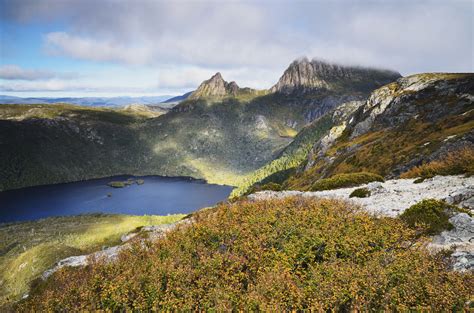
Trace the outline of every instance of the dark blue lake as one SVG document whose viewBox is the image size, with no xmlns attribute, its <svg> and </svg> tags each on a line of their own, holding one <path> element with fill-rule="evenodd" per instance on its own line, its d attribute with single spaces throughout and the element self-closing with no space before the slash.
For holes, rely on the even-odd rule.
<svg viewBox="0 0 474 313">
<path fill-rule="evenodd" d="M 97 179 L 79 182 L 31 187 L 15 190 L 0 192 L 0 223 L 5 222 L 31 220 L 53 216 L 74 215 L 88 213 L 116 213 L 136 215 L 164 215 L 178 213 L 189 213 L 200 208 L 213 205 L 227 198 L 233 187 L 209 184 L 203 181 L 184 178 L 174 178 L 155 176 L 136 177 L 128 176 L 118 176 L 101 179 Z M 129 178 L 143 179 L 145 184 L 139 185 L 135 183 L 123 188 L 113 188 L 106 185 L 112 181 L 124 181 Z"/>
</svg>

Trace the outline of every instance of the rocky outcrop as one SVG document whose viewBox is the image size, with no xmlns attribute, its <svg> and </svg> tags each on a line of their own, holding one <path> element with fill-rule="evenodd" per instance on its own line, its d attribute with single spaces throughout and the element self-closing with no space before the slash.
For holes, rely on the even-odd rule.
<svg viewBox="0 0 474 313">
<path fill-rule="evenodd" d="M 435 250 L 452 248 L 456 250 L 452 255 L 455 261 L 453 265 L 453 269 L 460 271 L 474 270 L 474 218 L 465 213 L 460 213 L 450 218 L 449 221 L 455 227 L 448 231 L 444 231 L 440 234 L 434 237 L 430 247 Z"/>
<path fill-rule="evenodd" d="M 228 82 L 223 79 L 221 73 L 218 72 L 213 76 L 209 79 L 202 82 L 198 88 L 193 92 L 189 95 L 188 99 L 195 99 L 213 97 L 218 97 L 234 96 L 238 93 L 240 89 L 236 82 Z"/>
<path fill-rule="evenodd" d="M 351 91 L 370 91 L 397 79 L 402 76 L 397 72 L 392 71 L 352 66 L 345 66 L 326 62 L 314 59 L 310 62 L 306 57 L 292 62 L 277 83 L 269 90 L 272 92 L 278 92 L 288 94 L 296 92 L 305 92 L 317 89 L 326 90 L 332 90 L 345 89 L 346 92 Z"/>
<path fill-rule="evenodd" d="M 361 107 L 365 103 L 362 101 L 350 101 L 339 106 L 333 111 L 332 118 L 334 126 L 328 131 L 328 133 L 315 143 L 308 156 L 308 161 L 305 168 L 309 168 L 314 165 L 315 161 L 325 157 L 324 155 L 334 142 L 343 134 L 346 129 L 349 122 L 349 119 L 356 110 Z"/>
<path fill-rule="evenodd" d="M 160 107 L 141 104 L 132 104 L 124 106 L 121 110 L 124 112 L 141 115 L 142 116 L 151 118 L 160 116 L 166 113 L 168 111 Z"/>
<path fill-rule="evenodd" d="M 462 113 L 466 107 L 474 105 L 474 74 L 425 73 L 401 78 L 392 83 L 375 90 L 371 95 L 356 117 L 356 123 L 353 127 L 352 137 L 360 136 L 370 130 L 377 130 L 382 128 L 398 126 L 414 118 L 421 119 L 427 122 L 432 122 L 446 116 Z"/>
<path fill-rule="evenodd" d="M 474 177 L 454 176 L 437 176 L 414 185 L 413 179 L 400 179 L 388 180 L 383 183 L 377 182 L 367 184 L 356 187 L 314 192 L 290 191 L 275 192 L 269 191 L 258 192 L 249 196 L 252 199 L 262 199 L 293 196 L 338 198 L 351 201 L 368 211 L 375 214 L 394 217 L 402 213 L 412 205 L 424 199 L 430 198 L 442 200 L 446 200 L 457 205 L 469 204 L 474 194 Z M 349 198 L 349 196 L 354 189 L 367 187 L 371 192 L 371 196 L 367 198 Z M 469 209 L 474 210 L 474 207 L 466 207 Z M 459 202 L 452 200 L 457 198 Z"/>
</svg>

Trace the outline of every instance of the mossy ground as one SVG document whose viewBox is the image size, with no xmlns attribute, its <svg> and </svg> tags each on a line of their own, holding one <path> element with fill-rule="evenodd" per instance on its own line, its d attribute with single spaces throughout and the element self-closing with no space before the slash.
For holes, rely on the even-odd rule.
<svg viewBox="0 0 474 313">
<path fill-rule="evenodd" d="M 81 216 L 48 218 L 32 222 L 25 222 L 6 224 L 0 224 L 0 305 L 16 300 L 27 291 L 30 283 L 58 261 L 69 256 L 84 254 L 99 250 L 104 246 L 112 246 L 120 243 L 120 236 L 141 226 L 171 223 L 180 219 L 185 215 L 154 216 L 102 215 L 79 215 Z"/>
<path fill-rule="evenodd" d="M 56 273 L 43 285 L 39 285 L 33 294 L 15 309 L 23 311 L 37 310 L 56 311 L 109 310 L 113 311 L 136 310 L 183 311 L 194 310 L 214 310 L 218 311 L 245 310 L 281 311 L 300 310 L 324 311 L 328 310 L 399 311 L 419 310 L 450 311 L 462 310 L 474 292 L 474 277 L 472 273 L 460 273 L 449 271 L 443 257 L 432 255 L 424 248 L 423 240 L 400 220 L 392 218 L 378 218 L 341 201 L 289 198 L 282 200 L 239 202 L 223 205 L 194 214 L 195 222 L 190 226 L 182 226 L 174 230 L 161 240 L 142 246 L 138 245 L 122 253 L 117 262 L 105 264 L 99 262 L 82 269 L 64 269 Z"/>
</svg>

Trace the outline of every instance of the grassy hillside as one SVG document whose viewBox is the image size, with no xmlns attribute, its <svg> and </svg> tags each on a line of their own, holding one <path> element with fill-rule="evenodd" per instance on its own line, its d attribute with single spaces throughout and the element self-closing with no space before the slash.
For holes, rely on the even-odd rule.
<svg viewBox="0 0 474 313">
<path fill-rule="evenodd" d="M 240 196 L 251 190 L 251 187 L 257 184 L 264 184 L 268 181 L 280 183 L 285 180 L 290 173 L 306 159 L 314 143 L 322 137 L 332 126 L 333 122 L 330 115 L 325 115 L 301 130 L 296 137 L 282 152 L 279 156 L 272 161 L 246 176 L 232 192 L 230 197 L 233 198 Z"/>
<path fill-rule="evenodd" d="M 156 216 L 101 215 L 95 214 L 93 215 L 83 215 L 71 217 L 61 217 L 49 218 L 31 222 L 0 224 L 0 284 L 0 305 L 16 300 L 28 291 L 30 283 L 37 278 L 46 270 L 52 267 L 56 262 L 69 256 L 85 254 L 100 250 L 105 246 L 119 245 L 121 236 L 141 226 L 165 224 L 171 223 L 181 219 L 184 215 Z"/>
<path fill-rule="evenodd" d="M 295 138 L 280 154 L 277 158 L 253 172 L 247 175 L 243 181 L 232 191 L 231 198 L 235 198 L 258 189 L 265 188 L 264 185 L 270 182 L 280 184 L 296 172 L 297 168 L 307 161 L 309 154 L 314 147 L 314 145 L 322 140 L 325 135 L 327 139 L 328 134 L 337 133 L 344 130 L 347 118 L 363 103 L 359 101 L 355 101 L 345 103 L 325 114 L 302 129 Z"/>
<path fill-rule="evenodd" d="M 449 141 L 448 137 L 461 139 L 474 130 L 474 110 L 467 114 L 446 118 L 434 123 L 425 123 L 413 120 L 394 129 L 387 129 L 368 133 L 352 139 L 348 138 L 342 138 L 327 152 L 326 157 L 333 159 L 332 163 L 318 162 L 310 168 L 290 178 L 286 183 L 289 189 L 308 189 L 317 179 L 343 173 L 351 173 L 365 171 L 389 177 L 397 176 L 410 168 L 410 164 L 420 164 L 430 156 L 440 150 Z"/>
<path fill-rule="evenodd" d="M 325 311 L 331 309 L 346 311 L 358 310 L 371 311 L 415 310 L 460 311 L 474 293 L 474 277 L 472 273 L 461 273 L 449 271 L 443 254 L 435 255 L 428 253 L 419 235 L 400 220 L 392 218 L 376 218 L 346 203 L 333 200 L 313 200 L 301 198 L 290 198 L 285 200 L 239 202 L 199 212 L 194 215 L 195 222 L 189 226 L 182 226 L 158 241 L 145 246 L 137 245 L 129 251 L 122 252 L 117 262 L 105 264 L 98 262 L 81 269 L 64 269 L 54 274 L 46 283 L 39 285 L 30 297 L 15 309 L 22 311 L 39 310 L 67 311 L 72 310 L 109 310 L 113 311 L 134 310 L 255 310 L 272 311 L 305 310 Z"/>
</svg>

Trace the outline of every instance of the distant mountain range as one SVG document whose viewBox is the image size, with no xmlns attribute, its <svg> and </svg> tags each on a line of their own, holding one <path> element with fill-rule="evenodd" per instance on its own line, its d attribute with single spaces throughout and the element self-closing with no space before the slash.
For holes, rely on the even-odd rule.
<svg viewBox="0 0 474 313">
<path fill-rule="evenodd" d="M 183 95 L 174 97 L 169 95 L 157 96 L 127 97 L 128 96 L 118 97 L 62 97 L 58 98 L 40 97 L 31 97 L 25 98 L 12 96 L 0 95 L 0 104 L 42 104 L 67 103 L 84 106 L 107 107 L 120 107 L 133 104 L 156 105 L 163 108 L 168 109 L 182 100 L 186 99 L 190 92 Z"/>
<path fill-rule="evenodd" d="M 172 103 L 177 104 L 182 101 L 187 99 L 193 92 L 191 91 L 182 95 L 173 97 L 166 100 L 161 103 Z"/>
</svg>

